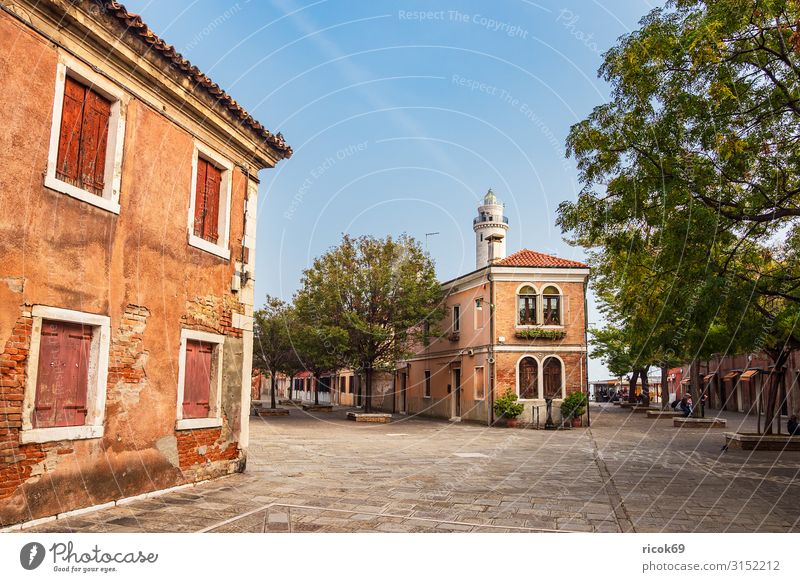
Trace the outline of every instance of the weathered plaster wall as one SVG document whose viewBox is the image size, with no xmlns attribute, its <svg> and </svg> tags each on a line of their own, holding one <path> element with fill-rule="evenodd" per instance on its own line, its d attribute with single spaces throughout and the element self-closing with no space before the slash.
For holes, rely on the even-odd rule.
<svg viewBox="0 0 800 582">
<path fill-rule="evenodd" d="M 229 288 L 242 245 L 246 176 L 236 167 L 233 177 L 230 231 L 230 262 L 186 244 L 193 144 L 192 136 L 134 98 L 128 104 L 119 216 L 43 187 L 47 157 L 57 59 L 57 49 L 0 11 L 0 75 L 5 89 L 0 93 L 0 116 L 4 126 L 0 136 L 0 526 L 242 469 L 245 455 L 241 447 L 243 386 L 249 384 L 249 372 L 243 381 L 245 332 L 233 325 L 235 316 L 252 310 Z M 30 310 L 36 304 L 106 315 L 111 318 L 111 343 L 104 437 L 96 439 L 20 445 L 21 410 L 31 329 Z M 178 356 L 181 327 L 226 334 L 223 362 L 223 428 L 176 432 Z"/>
</svg>

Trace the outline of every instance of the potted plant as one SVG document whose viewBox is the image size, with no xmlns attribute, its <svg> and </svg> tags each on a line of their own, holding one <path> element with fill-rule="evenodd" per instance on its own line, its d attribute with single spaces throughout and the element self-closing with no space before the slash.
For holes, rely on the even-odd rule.
<svg viewBox="0 0 800 582">
<path fill-rule="evenodd" d="M 570 394 L 562 401 L 561 410 L 562 418 L 571 420 L 572 426 L 575 427 L 579 427 L 582 425 L 581 418 L 585 412 L 588 400 L 587 395 L 579 391 Z"/>
<path fill-rule="evenodd" d="M 509 389 L 504 395 L 495 400 L 494 409 L 496 416 L 504 418 L 508 427 L 516 427 L 518 423 L 517 417 L 524 412 L 524 404 L 517 402 L 518 398 L 517 394 Z"/>
</svg>

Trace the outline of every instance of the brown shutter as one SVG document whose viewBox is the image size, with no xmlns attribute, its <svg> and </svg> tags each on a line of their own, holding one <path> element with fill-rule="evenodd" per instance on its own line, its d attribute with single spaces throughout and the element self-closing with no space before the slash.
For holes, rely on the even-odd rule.
<svg viewBox="0 0 800 582">
<path fill-rule="evenodd" d="M 213 344 L 192 340 L 187 340 L 186 353 L 183 407 L 183 418 L 205 418 L 209 416 L 210 406 L 211 358 L 213 350 Z"/>
<path fill-rule="evenodd" d="M 220 170 L 208 163 L 207 169 L 206 186 L 206 213 L 204 223 L 204 233 L 203 238 L 216 243 L 219 237 L 218 233 L 220 194 L 221 174 Z"/>
<path fill-rule="evenodd" d="M 67 76 L 65 83 L 65 87 L 62 112 L 56 172 L 56 177 L 75 185 L 79 183 L 79 161 L 81 134 L 86 88 Z"/>
<path fill-rule="evenodd" d="M 87 88 L 84 109 L 83 122 L 81 134 L 80 161 L 80 174 L 83 188 L 98 195 L 102 195 L 104 184 L 104 177 L 108 130 L 110 115 L 110 102 Z"/>
<path fill-rule="evenodd" d="M 88 375 L 88 365 L 91 347 L 92 328 L 76 324 L 45 320 L 42 324 L 40 343 L 36 393 L 33 420 L 34 428 L 77 426 L 85 424 L 87 409 Z"/>
<path fill-rule="evenodd" d="M 194 225 L 194 232 L 195 236 L 204 236 L 204 217 L 206 213 L 205 197 L 207 178 L 207 170 L 209 166 L 208 162 L 198 157 L 197 168 L 195 202 Z"/>
</svg>

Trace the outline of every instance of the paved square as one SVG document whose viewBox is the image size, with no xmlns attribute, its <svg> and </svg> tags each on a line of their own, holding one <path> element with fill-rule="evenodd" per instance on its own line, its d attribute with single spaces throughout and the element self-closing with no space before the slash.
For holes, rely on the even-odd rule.
<svg viewBox="0 0 800 582">
<path fill-rule="evenodd" d="M 389 425 L 359 424 L 345 420 L 345 411 L 315 415 L 293 409 L 290 417 L 252 418 L 250 451 L 247 472 L 163 496 L 44 524 L 33 531 L 146 532 L 201 531 L 228 532 L 443 532 L 626 531 L 649 532 L 800 532 L 800 452 L 722 451 L 723 430 L 677 430 L 669 420 L 657 420 L 605 405 L 592 405 L 592 429 L 552 431 L 489 428 L 478 425 L 398 417 Z M 754 421 L 735 413 L 724 413 L 730 429 L 754 430 Z"/>
</svg>

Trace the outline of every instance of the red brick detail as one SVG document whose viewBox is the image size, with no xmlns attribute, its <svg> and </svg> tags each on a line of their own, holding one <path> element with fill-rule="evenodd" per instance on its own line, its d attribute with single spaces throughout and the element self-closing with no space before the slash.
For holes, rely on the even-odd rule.
<svg viewBox="0 0 800 582">
<path fill-rule="evenodd" d="M 38 444 L 19 445 L 19 433 L 22 422 L 22 412 L 28 352 L 32 333 L 32 316 L 21 316 L 16 323 L 0 357 L 0 500 L 9 497 L 31 476 L 33 467 L 46 459 L 49 447 Z M 54 446 L 58 455 L 71 454 L 73 449 Z"/>
<path fill-rule="evenodd" d="M 239 451 L 237 442 L 220 443 L 222 428 L 213 428 L 182 431 L 176 431 L 179 465 L 182 470 L 195 465 L 218 461 L 229 461 L 238 459 Z"/>
<path fill-rule="evenodd" d="M 232 316 L 234 312 L 244 314 L 244 306 L 228 296 L 221 297 L 211 296 L 197 297 L 193 300 L 186 302 L 186 313 L 180 318 L 183 326 L 237 338 L 242 338 L 242 330 L 232 326 Z"/>
<path fill-rule="evenodd" d="M 32 330 L 32 317 L 21 316 L 17 321 L 0 357 L 0 443 L 8 441 L 18 443 L 18 432 L 21 428 L 21 417 L 24 394 L 27 360 Z M 0 456 L 0 467 L 6 461 Z"/>
<path fill-rule="evenodd" d="M 143 335 L 148 317 L 150 313 L 147 308 L 129 304 L 122 315 L 122 319 L 115 335 L 112 340 L 110 348 L 108 376 L 108 383 L 111 387 L 119 382 L 126 384 L 138 384 L 146 381 L 146 375 L 144 363 L 147 353 L 143 348 Z"/>
</svg>

